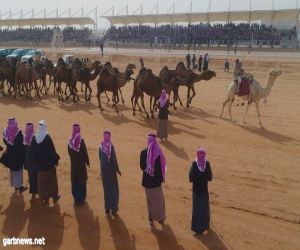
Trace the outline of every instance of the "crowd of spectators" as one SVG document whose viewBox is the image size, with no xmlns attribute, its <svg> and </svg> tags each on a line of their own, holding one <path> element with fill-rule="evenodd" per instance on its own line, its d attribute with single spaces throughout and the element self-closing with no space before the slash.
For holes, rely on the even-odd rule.
<svg viewBox="0 0 300 250">
<path fill-rule="evenodd" d="M 204 24 L 200 24 L 184 26 L 178 25 L 146 26 L 147 25 L 133 26 L 111 27 L 106 34 L 106 39 L 123 43 L 160 43 L 183 44 L 205 44 L 212 43 L 225 44 L 229 43 L 234 44 L 241 42 L 247 42 L 251 41 L 255 42 L 262 41 L 267 41 L 273 43 L 279 42 L 283 36 L 282 32 L 271 26 L 268 27 L 264 25 L 252 24 L 244 24 L 246 23 L 236 24 L 231 23 L 227 24 L 218 24 L 214 25 Z M 292 33 L 296 31 L 291 30 Z"/>
<path fill-rule="evenodd" d="M 7 42 L 28 43 L 50 43 L 53 36 L 53 28 L 19 28 L 17 29 L 6 29 L 0 30 L 0 42 Z M 79 29 L 72 27 L 67 27 L 62 30 L 63 36 L 65 42 L 73 42 L 85 44 L 89 41 L 90 36 L 92 32 L 89 28 L 83 28 Z"/>
</svg>

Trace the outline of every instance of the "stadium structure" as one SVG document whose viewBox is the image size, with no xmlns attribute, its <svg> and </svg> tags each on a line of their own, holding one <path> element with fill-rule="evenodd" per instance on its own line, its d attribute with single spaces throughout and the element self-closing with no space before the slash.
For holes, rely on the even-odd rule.
<svg viewBox="0 0 300 250">
<path fill-rule="evenodd" d="M 185 13 L 176 13 L 175 2 L 166 13 L 160 13 L 158 4 L 154 6 L 150 12 L 145 13 L 142 5 L 137 8 L 132 14 L 128 13 L 128 4 L 115 15 L 115 7 L 113 6 L 98 18 L 98 6 L 86 13 L 83 7 L 73 13 L 70 8 L 61 12 L 57 9 L 49 12 L 46 9 L 38 11 L 33 9 L 27 12 L 20 10 L 15 12 L 9 11 L 0 14 L 0 29 L 6 29 L 44 27 L 78 26 L 83 27 L 88 26 L 94 28 L 90 39 L 96 39 L 104 36 L 103 28 L 99 25 L 101 19 L 107 20 L 111 26 L 126 25 L 124 26 L 135 25 L 159 25 L 168 24 L 172 25 L 176 24 L 223 23 L 242 22 L 249 23 L 258 22 L 269 26 L 278 27 L 282 29 L 296 29 L 298 42 L 296 43 L 299 47 L 300 33 L 300 26 L 299 19 L 300 9 L 298 5 L 293 9 L 274 9 L 274 1 L 273 8 L 269 10 L 252 10 L 250 1 L 250 5 L 248 10 L 232 10 L 229 4 L 228 10 L 220 12 L 211 11 L 210 3 L 207 12 L 193 12 L 192 2 Z M 57 31 L 50 44 L 61 44 L 61 42 L 54 41 L 56 38 L 61 39 Z"/>
</svg>

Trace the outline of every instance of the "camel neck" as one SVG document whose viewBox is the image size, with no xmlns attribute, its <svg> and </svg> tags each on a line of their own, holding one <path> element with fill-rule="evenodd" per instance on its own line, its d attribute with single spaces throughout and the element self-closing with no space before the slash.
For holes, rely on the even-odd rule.
<svg viewBox="0 0 300 250">
<path fill-rule="evenodd" d="M 273 86 L 276 79 L 276 77 L 271 75 L 269 75 L 268 79 L 267 77 L 267 82 L 265 88 L 263 88 L 263 96 L 261 97 L 265 98 L 269 96 L 271 92 Z"/>
</svg>

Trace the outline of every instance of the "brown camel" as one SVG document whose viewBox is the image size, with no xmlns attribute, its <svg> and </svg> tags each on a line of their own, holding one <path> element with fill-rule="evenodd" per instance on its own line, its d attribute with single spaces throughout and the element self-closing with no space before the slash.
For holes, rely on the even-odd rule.
<svg viewBox="0 0 300 250">
<path fill-rule="evenodd" d="M 176 77 L 178 81 L 178 85 L 186 86 L 188 88 L 187 95 L 187 99 L 186 108 L 187 106 L 188 108 L 196 94 L 194 87 L 194 84 L 202 80 L 208 81 L 214 77 L 216 77 L 216 73 L 213 71 L 207 70 L 199 74 L 194 73 L 191 69 L 188 69 L 185 67 L 183 62 L 181 62 L 177 64 L 176 69 L 177 75 Z M 192 89 L 193 94 L 190 97 L 190 92 Z M 177 98 L 178 100 L 178 95 Z"/>
<path fill-rule="evenodd" d="M 82 63 L 83 67 L 88 69 L 90 73 L 93 73 L 91 72 L 95 70 L 98 69 L 96 70 L 102 69 L 101 62 L 97 60 L 93 62 L 91 66 L 86 63 Z M 85 91 L 83 89 L 83 87 L 84 83 L 82 81 L 81 84 L 81 92 Z M 98 73 L 94 79 L 93 80 L 97 77 L 100 72 L 98 72 Z"/>
<path fill-rule="evenodd" d="M 159 76 L 164 82 L 168 82 L 170 78 L 173 78 L 176 83 L 178 84 L 175 84 L 174 89 L 170 90 L 173 91 L 173 101 L 172 105 L 175 110 L 177 109 L 175 103 L 176 103 L 178 99 L 182 107 L 182 103 L 179 97 L 178 90 L 179 92 L 179 85 L 178 81 L 176 77 L 177 75 L 176 70 L 171 70 L 166 66 L 164 66 L 161 70 L 159 74 Z"/>
<path fill-rule="evenodd" d="M 14 78 L 14 71 L 12 66 L 5 60 L 1 60 L 0 63 L 0 89 L 1 93 L 5 96 L 6 94 L 4 89 L 4 85 L 5 81 L 7 81 L 8 87 L 8 93 L 11 94 L 12 92 L 11 90 L 14 86 L 15 79 Z M 14 94 L 14 95 L 16 99 L 16 91 Z"/>
<path fill-rule="evenodd" d="M 41 99 L 37 82 L 37 80 L 42 79 L 43 79 L 44 75 L 45 75 L 42 71 L 38 71 L 34 68 L 29 67 L 25 62 L 24 62 L 17 64 L 17 68 L 15 78 L 15 83 L 19 86 L 17 87 L 22 88 L 22 89 L 25 93 L 27 98 L 32 99 L 31 92 L 33 88 L 36 92 L 38 98 Z M 24 90 L 25 87 L 25 91 Z"/>
<path fill-rule="evenodd" d="M 100 98 L 101 93 L 108 91 L 113 93 L 113 100 L 116 111 L 118 113 L 116 98 L 117 99 L 118 90 L 128 82 L 131 80 L 131 75 L 134 73 L 132 69 L 126 70 L 123 73 L 117 72 L 117 75 L 115 72 L 111 72 L 111 70 L 105 66 L 103 70 L 101 72 L 98 79 L 97 84 L 97 95 L 99 106 L 102 112 L 103 110 Z"/>
<path fill-rule="evenodd" d="M 144 99 L 144 93 L 145 93 L 151 97 L 150 100 L 150 111 L 152 119 L 154 116 L 154 111 L 156 103 L 159 98 L 161 94 L 161 92 L 164 88 L 168 94 L 175 87 L 176 83 L 175 78 L 170 75 L 165 77 L 170 81 L 168 83 L 164 82 L 161 78 L 153 74 L 152 70 L 150 69 L 142 68 L 139 73 L 139 74 L 134 83 L 134 88 L 133 93 L 131 98 L 132 102 L 132 104 L 134 99 L 133 111 L 133 115 L 135 115 L 135 108 L 137 104 L 139 98 L 141 98 L 141 103 L 144 110 L 146 114 L 147 118 L 149 118 L 149 116 L 145 108 Z M 154 99 L 153 105 L 152 106 L 152 101 L 153 97 Z"/>
<path fill-rule="evenodd" d="M 71 68 L 72 72 L 72 78 L 75 82 L 75 88 L 76 86 L 76 82 L 79 81 L 85 84 L 85 99 L 86 101 L 90 101 L 91 100 L 91 96 L 92 90 L 90 86 L 90 81 L 91 81 L 95 80 L 97 76 L 98 76 L 102 69 L 102 65 L 101 67 L 98 67 L 99 63 L 97 62 L 93 64 L 96 65 L 97 65 L 95 69 L 93 74 L 91 74 L 89 69 L 84 66 L 81 60 L 77 58 L 74 61 Z M 89 89 L 89 97 L 87 94 L 87 89 Z"/>
<path fill-rule="evenodd" d="M 106 69 L 112 74 L 116 74 L 116 75 L 120 74 L 120 72 L 118 68 L 112 66 L 111 61 L 110 63 L 109 61 L 104 64 L 104 68 L 108 68 Z M 132 70 L 136 69 L 136 65 L 134 64 L 128 64 L 125 70 Z M 122 93 L 121 89 L 125 84 L 122 87 L 121 85 L 118 91 L 120 93 L 122 102 L 124 104 L 125 102 Z M 119 95 L 117 92 L 116 101 L 118 104 L 119 102 Z M 110 100 L 106 92 L 105 92 L 108 102 L 110 102 Z M 132 77 L 131 80 L 134 80 Z"/>
<path fill-rule="evenodd" d="M 56 89 L 58 97 L 58 100 L 63 102 L 64 101 L 62 88 L 61 86 L 63 82 L 69 87 L 70 91 L 70 95 L 65 98 L 68 99 L 72 94 L 73 98 L 73 102 L 75 102 L 79 100 L 76 89 L 76 84 L 75 86 L 76 81 L 73 80 L 72 75 L 72 71 L 65 63 L 61 63 L 59 67 L 57 69 L 54 75 L 54 85 L 56 88 L 56 82 L 57 84 L 57 89 Z"/>
</svg>

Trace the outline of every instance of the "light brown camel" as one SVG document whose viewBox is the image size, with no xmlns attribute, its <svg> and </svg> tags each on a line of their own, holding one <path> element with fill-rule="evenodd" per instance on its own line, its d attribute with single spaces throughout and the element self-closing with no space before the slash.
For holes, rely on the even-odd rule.
<svg viewBox="0 0 300 250">
<path fill-rule="evenodd" d="M 188 88 L 187 93 L 187 99 L 186 108 L 187 106 L 188 108 L 196 94 L 194 87 L 194 84 L 202 80 L 208 81 L 214 77 L 216 77 L 216 73 L 214 71 L 208 70 L 205 71 L 199 74 L 194 73 L 191 69 L 188 69 L 185 67 L 183 62 L 181 62 L 177 64 L 176 69 L 176 73 L 177 73 L 176 77 L 179 85 L 185 86 Z M 192 89 L 192 96 L 190 96 L 190 92 Z"/>
<path fill-rule="evenodd" d="M 27 63 L 23 62 L 17 65 L 17 68 L 15 78 L 15 82 L 18 86 L 22 86 L 23 91 L 25 86 L 25 93 L 27 98 L 32 99 L 31 92 L 33 88 L 36 92 L 38 98 L 41 99 L 37 82 L 37 80 L 42 79 L 43 79 L 44 73 L 41 71 L 39 72 L 34 69 L 25 64 Z"/>
<path fill-rule="evenodd" d="M 133 115 L 135 115 L 135 109 L 139 98 L 141 98 L 141 104 L 146 114 L 147 118 L 149 118 L 149 116 L 145 108 L 144 99 L 144 93 L 145 93 L 151 97 L 150 100 L 150 111 L 152 119 L 154 116 L 154 110 L 156 103 L 159 98 L 161 94 L 161 92 L 164 88 L 169 94 L 174 87 L 176 83 L 175 78 L 170 78 L 169 84 L 164 83 L 161 78 L 153 74 L 152 70 L 148 69 L 142 68 L 139 73 L 139 74 L 134 83 L 134 88 L 133 93 L 131 98 L 132 102 L 132 104 L 134 100 L 133 111 Z M 153 107 L 152 104 L 152 98 L 154 98 Z"/>
<path fill-rule="evenodd" d="M 98 79 L 97 84 L 97 96 L 98 100 L 99 108 L 103 111 L 100 98 L 101 93 L 108 91 L 113 93 L 113 100 L 116 111 L 118 113 L 116 98 L 117 99 L 118 90 L 120 89 L 120 86 L 124 86 L 125 84 L 131 80 L 131 75 L 134 73 L 133 70 L 126 70 L 122 73 L 119 73 L 119 71 L 116 75 L 115 72 L 110 72 L 110 70 L 109 69 L 105 67 L 101 72 Z"/>
<path fill-rule="evenodd" d="M 247 100 L 247 104 L 243 117 L 243 123 L 245 123 L 245 117 L 250 105 L 254 102 L 256 107 L 257 116 L 259 121 L 259 124 L 262 129 L 264 128 L 261 121 L 259 107 L 259 101 L 266 98 L 270 95 L 272 88 L 277 77 L 281 75 L 281 71 L 276 69 L 273 69 L 269 71 L 268 76 L 266 82 L 266 86 L 262 87 L 260 83 L 255 79 L 254 78 L 252 82 L 250 85 L 250 94 L 246 96 L 244 96 L 240 97 Z M 231 111 L 232 105 L 236 95 L 237 95 L 237 85 L 234 81 L 229 85 L 228 90 L 228 95 L 227 99 L 223 102 L 222 111 L 220 116 L 222 117 L 224 110 L 225 107 L 229 102 L 228 109 L 231 121 L 232 119 L 232 115 Z"/>
</svg>

